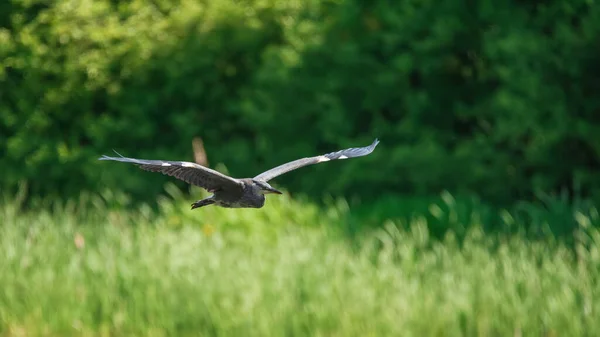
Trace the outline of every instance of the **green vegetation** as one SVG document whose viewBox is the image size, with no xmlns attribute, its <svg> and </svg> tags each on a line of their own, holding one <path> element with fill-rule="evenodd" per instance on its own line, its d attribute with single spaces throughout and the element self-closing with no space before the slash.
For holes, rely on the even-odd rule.
<svg viewBox="0 0 600 337">
<path fill-rule="evenodd" d="M 379 229 L 351 238 L 347 235 L 348 222 L 358 221 L 342 199 L 321 210 L 306 202 L 291 201 L 287 196 L 269 199 L 267 208 L 256 210 L 228 210 L 211 207 L 190 213 L 187 201 L 177 196 L 177 189 L 169 188 L 176 202 L 161 200 L 158 213 L 143 205 L 129 211 L 119 206 L 128 203 L 122 195 L 107 194 L 102 197 L 87 197 L 51 207 L 40 205 L 37 211 L 19 213 L 19 202 L 6 197 L 0 208 L 0 336 L 96 336 L 169 336 L 558 336 L 592 336 L 600 334 L 600 232 L 600 216 L 595 208 L 583 209 L 571 208 L 562 220 L 578 222 L 573 247 L 568 247 L 548 235 L 534 240 L 523 234 L 485 235 L 475 219 L 462 237 L 448 231 L 440 241 L 429 232 L 428 214 L 415 214 L 405 221 L 389 219 Z M 458 206 L 441 207 L 433 202 L 421 205 L 440 218 L 463 218 Z M 534 205 L 529 209 L 539 228 L 556 219 L 534 216 Z M 507 225 L 516 218 L 504 212 Z"/>
<path fill-rule="evenodd" d="M 0 336 L 133 336 L 600 336 L 600 152 L 600 6 L 589 0 L 550 0 L 543 2 L 384 0 L 76 0 L 0 0 L 0 190 L 4 198 L 0 204 Z M 312 166 L 279 177 L 274 183 L 295 193 L 269 199 L 265 209 L 234 210 L 209 207 L 190 212 L 189 203 L 205 194 L 168 177 L 141 171 L 129 165 L 96 161 L 113 149 L 132 157 L 193 161 L 192 140 L 202 138 L 210 166 L 237 177 L 249 177 L 288 160 L 370 143 L 377 136 L 382 142 L 370 157 Z"/>
<path fill-rule="evenodd" d="M 77 196 L 82 189 L 95 191 L 105 186 L 125 189 L 139 199 L 151 200 L 168 178 L 138 174 L 122 180 L 124 165 L 98 165 L 95 158 L 114 149 L 128 156 L 192 160 L 191 141 L 196 136 L 204 140 L 211 165 L 225 164 L 236 177 L 250 176 L 288 160 L 348 146 L 369 144 L 375 136 L 383 141 L 372 157 L 283 176 L 279 180 L 291 189 L 311 193 L 374 194 L 378 192 L 436 194 L 445 189 L 454 193 L 473 192 L 485 199 L 507 203 L 534 196 L 536 192 L 578 188 L 582 196 L 600 196 L 599 87 L 600 65 L 600 7 L 588 0 L 553 0 L 542 2 L 504 2 L 449 0 L 443 2 L 415 0 L 390 1 L 330 0 L 291 1 L 283 0 L 87 0 L 75 1 L 5 0 L 0 6 L 0 189 L 15 191 L 19 181 L 28 180 L 32 194 L 51 196 Z"/>
</svg>

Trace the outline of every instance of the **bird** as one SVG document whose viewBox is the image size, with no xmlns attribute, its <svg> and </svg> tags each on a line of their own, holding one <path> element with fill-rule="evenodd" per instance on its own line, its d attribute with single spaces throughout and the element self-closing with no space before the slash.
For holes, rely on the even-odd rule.
<svg viewBox="0 0 600 337">
<path fill-rule="evenodd" d="M 213 194 L 209 197 L 193 202 L 191 206 L 191 210 L 210 205 L 228 208 L 262 208 L 265 203 L 265 194 L 282 194 L 282 192 L 271 186 L 268 182 L 274 178 L 283 174 L 302 167 L 329 161 L 359 157 L 368 155 L 373 152 L 380 141 L 376 138 L 369 146 L 346 149 L 317 156 L 303 158 L 288 162 L 268 170 L 252 178 L 237 179 L 196 163 L 180 161 L 149 160 L 124 157 L 115 151 L 118 157 L 113 157 L 102 155 L 98 160 L 108 160 L 134 164 L 146 171 L 161 173 L 181 180 L 189 184 L 198 186 Z"/>
</svg>

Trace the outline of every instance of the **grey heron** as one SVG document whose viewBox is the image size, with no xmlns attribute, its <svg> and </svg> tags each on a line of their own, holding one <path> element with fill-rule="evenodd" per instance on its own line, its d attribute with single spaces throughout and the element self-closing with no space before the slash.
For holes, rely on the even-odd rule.
<svg viewBox="0 0 600 337">
<path fill-rule="evenodd" d="M 214 205 L 227 208 L 260 208 L 264 206 L 265 200 L 265 194 L 283 194 L 267 182 L 278 176 L 293 170 L 306 166 L 333 160 L 344 159 L 365 156 L 373 152 L 380 140 L 376 139 L 367 147 L 350 148 L 317 156 L 298 159 L 278 166 L 251 178 L 238 179 L 230 177 L 217 171 L 195 163 L 182 161 L 149 160 L 123 157 L 119 153 L 119 157 L 100 156 L 99 160 L 109 160 L 135 164 L 145 171 L 158 172 L 178 179 L 190 184 L 198 186 L 213 194 L 209 197 L 192 203 L 192 209 L 210 205 Z"/>
</svg>

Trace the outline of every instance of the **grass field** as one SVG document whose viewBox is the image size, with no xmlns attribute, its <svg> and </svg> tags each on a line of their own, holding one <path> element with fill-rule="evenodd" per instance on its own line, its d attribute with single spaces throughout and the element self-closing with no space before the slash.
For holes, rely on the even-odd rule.
<svg viewBox="0 0 600 337">
<path fill-rule="evenodd" d="M 549 236 L 535 241 L 520 233 L 508 236 L 486 235 L 474 216 L 460 237 L 449 231 L 441 241 L 430 236 L 430 216 L 416 214 L 404 220 L 390 218 L 374 230 L 355 231 L 349 237 L 346 224 L 357 221 L 342 200 L 321 209 L 305 201 L 295 202 L 286 197 L 270 198 L 266 208 L 259 210 L 227 210 L 212 208 L 189 211 L 189 201 L 175 195 L 175 202 L 162 200 L 158 214 L 145 206 L 128 209 L 122 196 L 107 195 L 44 207 L 23 213 L 17 212 L 18 197 L 6 197 L 0 209 L 0 336 L 415 336 L 600 336 L 600 233 L 593 227 L 600 224 L 596 209 L 571 209 L 570 215 L 579 227 L 574 244 L 567 246 Z M 447 203 L 447 207 L 427 206 L 439 219 L 452 218 L 453 203 Z M 502 217 L 516 227 L 515 217 L 506 212 Z M 556 219 L 530 216 L 542 224 Z M 451 212 L 447 218 L 438 213 Z"/>
</svg>

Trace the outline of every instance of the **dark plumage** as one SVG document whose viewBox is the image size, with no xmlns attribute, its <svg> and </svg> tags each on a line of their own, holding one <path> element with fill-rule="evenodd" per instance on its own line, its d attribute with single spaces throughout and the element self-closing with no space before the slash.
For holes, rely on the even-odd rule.
<svg viewBox="0 0 600 337">
<path fill-rule="evenodd" d="M 352 148 L 317 156 L 304 158 L 283 164 L 260 174 L 253 178 L 237 179 L 230 177 L 212 169 L 190 162 L 135 159 L 121 156 L 117 157 L 102 156 L 99 160 L 110 160 L 136 164 L 143 170 L 162 173 L 203 188 L 214 194 L 206 199 L 198 200 L 192 204 L 192 209 L 214 204 L 214 205 L 229 208 L 262 208 L 265 202 L 265 194 L 273 193 L 278 194 L 282 193 L 268 184 L 268 181 L 280 175 L 302 167 L 332 160 L 352 158 L 368 155 L 373 151 L 379 142 L 376 138 L 373 143 L 366 147 Z"/>
</svg>

